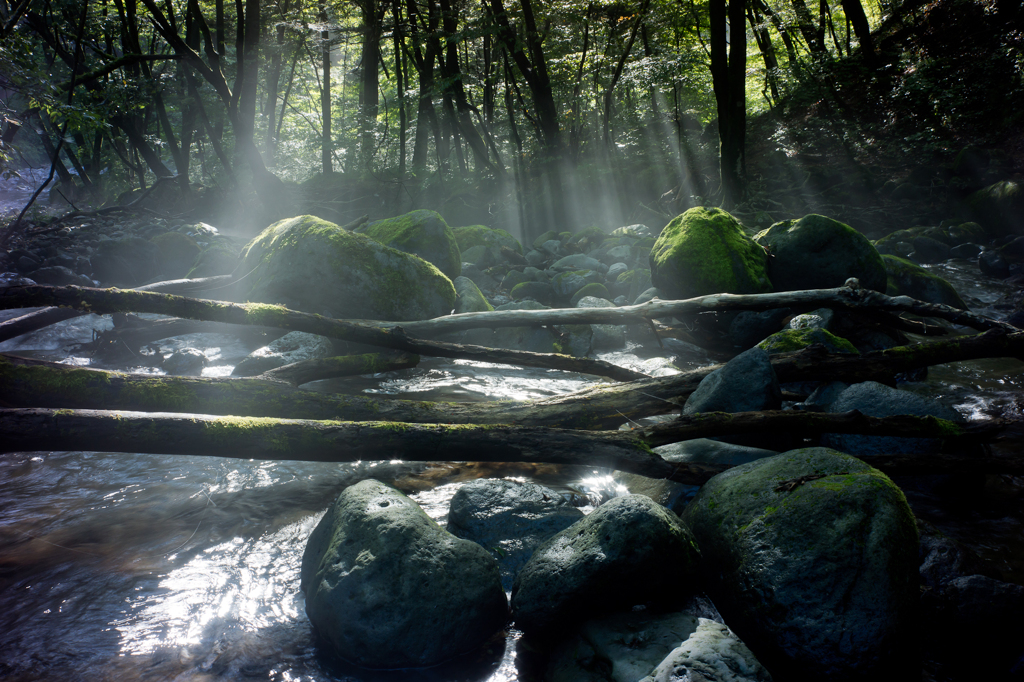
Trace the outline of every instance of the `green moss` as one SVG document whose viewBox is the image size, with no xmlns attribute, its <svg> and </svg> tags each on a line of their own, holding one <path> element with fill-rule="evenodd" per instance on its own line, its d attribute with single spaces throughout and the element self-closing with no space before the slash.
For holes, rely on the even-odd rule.
<svg viewBox="0 0 1024 682">
<path fill-rule="evenodd" d="M 823 344 L 829 352 L 838 353 L 859 354 L 858 350 L 846 339 L 839 337 L 824 329 L 814 328 L 806 328 L 797 330 L 787 329 L 771 335 L 757 345 L 770 355 L 799 350 L 814 344 Z"/>
<path fill-rule="evenodd" d="M 766 255 L 763 249 L 752 241 L 735 218 L 722 209 L 698 207 L 689 210 L 671 221 L 664 229 L 654 244 L 650 256 L 652 282 L 670 298 L 680 299 L 717 293 L 765 293 L 772 290 L 766 271 Z"/>
<path fill-rule="evenodd" d="M 417 256 L 434 265 L 450 279 L 454 279 L 461 274 L 461 258 L 460 247 L 452 230 L 437 212 L 426 210 L 417 210 L 402 215 L 369 223 L 358 231 L 385 245 Z"/>
<path fill-rule="evenodd" d="M 472 225 L 452 228 L 452 230 L 460 250 L 465 251 L 475 246 L 496 247 L 506 246 L 515 250 L 523 255 L 523 248 L 520 242 L 505 230 L 498 228 L 492 228 L 482 225 Z"/>
<path fill-rule="evenodd" d="M 888 279 L 886 293 L 891 296 L 906 295 L 926 302 L 943 304 L 964 310 L 969 308 L 950 283 L 942 278 L 904 258 L 886 254 L 882 256 Z"/>
</svg>

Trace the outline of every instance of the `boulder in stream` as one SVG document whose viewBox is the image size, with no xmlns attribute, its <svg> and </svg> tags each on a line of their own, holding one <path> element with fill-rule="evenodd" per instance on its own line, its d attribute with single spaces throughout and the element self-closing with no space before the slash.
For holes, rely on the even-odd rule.
<svg viewBox="0 0 1024 682">
<path fill-rule="evenodd" d="M 507 603 L 496 562 L 487 551 L 475 542 L 458 538 L 441 528 L 417 505 L 399 491 L 370 478 L 344 489 L 310 536 L 302 558 L 301 587 L 306 597 L 306 611 L 318 635 L 338 657 L 367 668 L 398 668 L 431 666 L 477 647 L 503 628 L 507 620 Z"/>
<path fill-rule="evenodd" d="M 880 255 L 870 241 L 855 229 L 838 221 L 823 216 L 811 214 L 797 220 L 788 220 L 777 223 L 757 234 L 754 239 L 759 245 L 769 250 L 771 255 L 768 261 L 769 275 L 776 291 L 789 291 L 841 287 L 849 277 L 858 278 L 862 287 L 883 292 L 886 288 L 886 271 Z"/>
<path fill-rule="evenodd" d="M 279 367 L 299 361 L 321 359 L 333 355 L 333 346 L 330 339 L 323 336 L 301 332 L 291 332 L 252 352 L 237 365 L 232 372 L 232 376 L 255 376 Z"/>
<path fill-rule="evenodd" d="M 682 299 L 718 293 L 754 294 L 772 292 L 772 285 L 768 277 L 765 251 L 749 237 L 737 219 L 727 212 L 718 208 L 696 207 L 689 210 L 674 219 L 666 226 L 657 239 L 650 254 L 651 280 L 667 299 Z"/>
<path fill-rule="evenodd" d="M 460 275 L 462 259 L 459 246 L 451 229 L 440 214 L 429 210 L 416 210 L 406 214 L 367 223 L 356 230 L 389 247 L 415 255 L 432 264 L 450 279 L 454 279 Z"/>
<path fill-rule="evenodd" d="M 517 627 L 532 633 L 551 632 L 564 623 L 618 611 L 650 602 L 665 608 L 694 592 L 699 549 L 676 515 L 642 495 L 628 495 L 615 498 L 541 545 L 516 577 L 512 592 L 512 611 Z"/>
<path fill-rule="evenodd" d="M 682 516 L 699 544 L 707 589 L 726 622 L 749 646 L 776 678 L 786 680 L 842 680 L 893 679 L 912 648 L 908 646 L 918 597 L 918 538 L 914 517 L 902 492 L 883 474 L 855 458 L 824 448 L 805 448 L 731 468 L 705 484 Z"/>
<path fill-rule="evenodd" d="M 572 506 L 555 491 L 537 484 L 509 480 L 481 479 L 462 485 L 451 500 L 447 529 L 455 536 L 476 542 L 493 554 L 501 570 L 503 589 L 510 590 L 515 577 L 541 543 L 585 517 L 583 512 Z"/>
<path fill-rule="evenodd" d="M 280 221 L 267 228 L 244 248 L 241 271 L 246 273 L 247 300 L 283 304 L 291 308 L 343 319 L 413 320 L 449 315 L 455 306 L 455 290 L 452 282 L 433 265 L 416 256 L 388 247 L 365 235 L 349 232 L 334 224 L 313 216 L 305 215 Z"/>
</svg>

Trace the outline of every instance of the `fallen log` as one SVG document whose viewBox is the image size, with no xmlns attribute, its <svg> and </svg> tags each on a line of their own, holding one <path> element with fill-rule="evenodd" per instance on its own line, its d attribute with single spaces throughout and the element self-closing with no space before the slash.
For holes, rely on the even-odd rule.
<svg viewBox="0 0 1024 682">
<path fill-rule="evenodd" d="M 781 412 L 695 415 L 678 423 L 630 431 L 588 431 L 505 425 L 456 425 L 294 420 L 204 415 L 30 408 L 26 409 L 0 409 L 0 452 L 86 450 L 93 451 L 214 456 L 242 459 L 337 462 L 395 460 L 432 461 L 536 462 L 604 467 L 697 486 L 729 467 L 667 462 L 649 448 L 653 443 L 744 432 L 748 423 L 758 430 L 806 429 L 806 433 L 834 432 L 948 438 L 960 445 L 988 442 L 1002 446 L 1011 456 L 928 455 L 870 456 L 862 459 L 885 472 L 889 464 L 900 473 L 949 473 L 1024 473 L 1024 457 L 1020 452 L 1024 420 L 994 420 L 973 424 L 958 424 L 929 417 L 866 417 L 857 413 L 834 415 Z"/>
<path fill-rule="evenodd" d="M 17 286 L 0 290 L 0 309 L 50 305 L 65 306 L 100 314 L 127 312 L 144 312 L 242 325 L 275 327 L 292 331 L 300 331 L 422 355 L 469 359 L 492 363 L 548 368 L 597 375 L 620 381 L 630 381 L 647 375 L 602 361 L 559 354 L 488 348 L 479 346 L 422 340 L 411 337 L 399 326 L 384 328 L 373 323 L 336 320 L 317 315 L 289 310 L 283 306 L 254 303 L 241 304 L 138 291 L 79 287 Z"/>
<path fill-rule="evenodd" d="M 282 366 L 265 372 L 255 378 L 283 382 L 295 387 L 314 381 L 332 378 L 378 373 L 416 367 L 421 359 L 411 353 L 389 353 L 350 355 L 301 361 Z"/>
<path fill-rule="evenodd" d="M 62 321 L 89 314 L 89 312 L 71 308 L 50 306 L 0 323 L 0 342 L 23 335 Z M 234 278 L 231 274 L 204 278 L 170 280 L 137 287 L 132 291 L 147 291 L 177 294 L 215 289 L 231 284 Z"/>
<path fill-rule="evenodd" d="M 419 423 L 494 424 L 499 423 L 586 429 L 612 428 L 627 421 L 678 410 L 704 377 L 722 365 L 699 368 L 676 375 L 615 384 L 604 383 L 571 393 L 537 400 L 464 403 L 414 401 L 356 395 L 326 395 L 257 379 L 228 377 L 219 378 L 137 375 L 85 368 L 0 354 L 0 404 L 11 407 L 54 407 L 164 411 L 306 419 L 376 420 Z M 911 345 L 858 355 L 830 354 L 822 348 L 813 346 L 796 352 L 771 356 L 772 366 L 781 382 L 844 380 L 850 383 L 872 380 L 891 384 L 894 374 L 932 365 L 990 357 L 1021 357 L 1024 353 L 1024 334 L 993 330 L 983 334 Z"/>
</svg>

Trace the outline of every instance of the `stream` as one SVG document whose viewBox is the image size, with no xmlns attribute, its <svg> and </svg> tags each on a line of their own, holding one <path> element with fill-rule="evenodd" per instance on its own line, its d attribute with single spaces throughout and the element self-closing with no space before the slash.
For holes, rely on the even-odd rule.
<svg viewBox="0 0 1024 682">
<path fill-rule="evenodd" d="M 443 526 L 451 497 L 462 482 L 478 477 L 510 477 L 548 484 L 586 510 L 626 491 L 612 481 L 608 471 L 538 465 L 421 464 L 390 461 L 347 464 L 251 461 L 210 457 L 81 452 L 11 453 L 0 458 L 0 678 L 6 680 L 233 680 L 318 681 L 435 680 L 439 682 L 508 682 L 532 679 L 523 666 L 519 632 L 513 629 L 478 652 L 426 671 L 367 672 L 327 658 L 317 649 L 298 588 L 300 562 L 306 539 L 329 504 L 345 486 L 371 476 L 401 488 Z M 917 515 L 976 552 L 990 576 L 1024 584 L 1024 513 L 1020 508 L 1022 481 L 1011 477 L 989 476 L 944 487 L 909 481 L 905 488 Z M 581 389 L 597 379 L 550 370 L 514 368 L 463 361 L 426 360 L 414 370 L 309 384 L 314 391 L 374 393 L 413 399 L 471 401 L 537 398 Z M 971 419 L 1020 414 L 1024 405 L 1024 364 L 1010 360 L 985 360 L 932 369 L 926 381 L 901 386 L 937 398 Z M 87 366 L 92 359 L 75 354 L 73 344 L 91 340 L 94 330 L 110 327 L 109 318 L 89 315 L 0 344 L 0 350 Z M 1009 285 L 981 277 L 972 263 L 955 261 L 931 268 L 950 280 L 978 313 L 1002 316 L 993 306 L 1010 290 Z M 204 351 L 211 361 L 203 375 L 224 377 L 253 347 L 225 334 L 195 334 L 159 342 L 161 353 L 188 346 Z M 600 358 L 650 373 L 677 372 L 664 355 L 635 346 Z M 679 370 L 712 362 L 697 352 L 674 362 Z M 114 369 L 160 373 L 144 363 Z M 24 311 L 0 311 L 1 320 Z"/>
</svg>

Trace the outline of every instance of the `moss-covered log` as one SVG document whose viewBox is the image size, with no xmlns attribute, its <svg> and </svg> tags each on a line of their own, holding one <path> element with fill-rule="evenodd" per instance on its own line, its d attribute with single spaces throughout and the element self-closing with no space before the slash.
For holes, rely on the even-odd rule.
<svg viewBox="0 0 1024 682">
<path fill-rule="evenodd" d="M 29 408 L 25 409 L 0 409 L 0 452 L 83 449 L 94 451 L 214 456 L 246 459 L 342 462 L 391 460 L 436 461 L 537 462 L 605 467 L 690 484 L 700 484 L 729 467 L 666 462 L 650 449 L 651 444 L 705 436 L 762 431 L 869 433 L 873 435 L 948 437 L 960 443 L 990 441 L 1004 445 L 1014 456 L 996 457 L 905 455 L 865 458 L 885 472 L 887 463 L 901 473 L 1024 473 L 1024 457 L 1020 452 L 1024 421 L 998 420 L 969 425 L 958 425 L 928 417 L 870 418 L 856 413 L 837 415 L 791 412 L 694 415 L 677 423 L 633 431 L 588 431 L 505 425 L 457 425 L 295 420 L 244 417 L 108 411 Z"/>
<path fill-rule="evenodd" d="M 265 372 L 256 378 L 283 382 L 296 386 L 318 380 L 391 371 L 416 367 L 420 360 L 419 356 L 407 353 L 398 353 L 392 352 L 341 356 L 301 361 L 282 366 Z"/>
<path fill-rule="evenodd" d="M 605 383 L 567 394 L 537 400 L 470 403 L 413 401 L 355 395 L 328 395 L 252 378 L 209 378 L 139 375 L 76 367 L 0 354 L 0 404 L 10 407 L 55 407 L 186 412 L 306 419 L 378 420 L 423 423 L 499 423 L 586 429 L 614 428 L 625 421 L 678 410 L 702 379 L 721 364 L 697 369 L 673 376 L 652 378 L 617 384 Z M 1021 357 L 1024 353 L 1024 333 L 1007 334 L 997 329 L 983 334 L 912 345 L 858 355 L 831 355 L 816 347 L 770 357 L 780 381 L 842 380 L 852 382 L 871 380 L 890 383 L 896 373 L 931 365 L 989 357 Z"/>
<path fill-rule="evenodd" d="M 56 323 L 84 315 L 90 312 L 64 307 L 47 307 L 0 323 L 0 342 L 26 334 Z M 233 275 L 224 275 L 204 278 L 169 280 L 135 288 L 134 291 L 147 291 L 176 294 L 217 289 L 229 285 L 233 280 Z"/>
<path fill-rule="evenodd" d="M 241 304 L 130 290 L 74 287 L 25 286 L 0 289 L 0 308 L 15 308 L 48 305 L 67 307 L 100 314 L 127 312 L 143 312 L 242 325 L 268 326 L 293 331 L 301 331 L 354 342 L 390 348 L 420 355 L 478 360 L 484 362 L 556 369 L 596 375 L 620 381 L 630 381 L 646 375 L 607 362 L 552 353 L 538 353 L 423 340 L 410 337 L 401 326 L 385 328 L 366 321 L 346 321 L 290 310 L 282 306 L 254 303 Z"/>
</svg>

